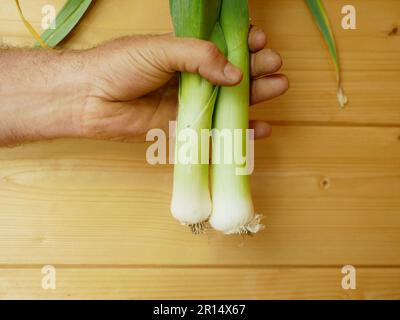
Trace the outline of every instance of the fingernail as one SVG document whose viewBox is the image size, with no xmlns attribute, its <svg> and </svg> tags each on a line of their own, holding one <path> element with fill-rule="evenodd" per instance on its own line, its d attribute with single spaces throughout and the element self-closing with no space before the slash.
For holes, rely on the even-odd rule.
<svg viewBox="0 0 400 320">
<path fill-rule="evenodd" d="M 264 35 L 265 33 L 263 29 L 258 27 L 256 29 L 257 34 L 259 34 Z"/>
<path fill-rule="evenodd" d="M 266 37 L 265 32 L 261 29 L 259 28 L 256 30 L 255 37 L 259 39 L 259 41 L 266 41 Z"/>
<path fill-rule="evenodd" d="M 239 82 L 242 76 L 242 72 L 236 67 L 232 64 L 231 63 L 227 63 L 224 69 L 224 74 L 227 80 L 230 80 L 228 81 L 234 83 Z"/>
</svg>

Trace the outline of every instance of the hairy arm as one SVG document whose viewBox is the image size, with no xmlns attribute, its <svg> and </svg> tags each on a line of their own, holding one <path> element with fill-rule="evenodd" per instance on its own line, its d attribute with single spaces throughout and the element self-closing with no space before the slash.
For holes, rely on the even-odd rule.
<svg viewBox="0 0 400 320">
<path fill-rule="evenodd" d="M 85 62 L 81 54 L 77 52 L 69 52 L 23 49 L 0 49 L 0 145 L 12 145 L 30 141 L 78 136 L 80 131 L 79 127 L 82 107 L 86 102 L 89 85 L 85 73 Z"/>
</svg>

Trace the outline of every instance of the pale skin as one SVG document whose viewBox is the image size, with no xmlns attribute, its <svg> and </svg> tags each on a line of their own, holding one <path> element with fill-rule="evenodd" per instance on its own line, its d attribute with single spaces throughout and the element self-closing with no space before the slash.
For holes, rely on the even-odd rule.
<svg viewBox="0 0 400 320">
<path fill-rule="evenodd" d="M 55 51 L 20 49 L 0 49 L 0 142 L 0 146 L 10 146 L 28 142 L 61 138 L 87 138 L 123 141 L 143 141 L 146 132 L 153 128 L 168 129 L 168 121 L 176 119 L 177 109 L 177 72 L 196 72 L 217 85 L 232 86 L 241 82 L 242 72 L 228 62 L 215 46 L 208 42 L 194 39 L 178 39 L 169 34 L 157 36 L 141 36 L 127 37 L 111 41 L 92 49 L 83 51 Z M 266 35 L 260 28 L 252 27 L 249 33 L 249 46 L 251 53 L 251 104 L 255 104 L 277 97 L 285 92 L 289 85 L 286 76 L 277 73 L 282 65 L 281 57 L 273 50 L 266 48 Z M 256 138 L 266 138 L 271 132 L 270 125 L 261 121 L 251 121 L 250 126 L 255 129 Z"/>
</svg>

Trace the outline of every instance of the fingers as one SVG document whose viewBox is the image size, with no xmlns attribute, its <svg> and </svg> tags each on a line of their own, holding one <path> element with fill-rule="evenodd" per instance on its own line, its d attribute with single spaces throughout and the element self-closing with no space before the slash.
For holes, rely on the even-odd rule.
<svg viewBox="0 0 400 320">
<path fill-rule="evenodd" d="M 273 50 L 268 48 L 260 51 L 251 55 L 251 75 L 254 79 L 265 75 L 277 72 L 281 68 L 282 64 L 282 60 L 279 54 Z"/>
<path fill-rule="evenodd" d="M 243 76 L 242 72 L 236 67 L 228 61 L 215 45 L 210 42 L 195 39 L 183 38 L 177 38 L 169 36 L 158 37 L 159 41 L 158 46 L 152 51 L 157 57 L 165 71 L 172 72 L 178 71 L 185 72 L 198 73 L 212 83 L 218 85 L 230 86 L 238 84 L 241 80 Z"/>
<path fill-rule="evenodd" d="M 277 74 L 262 78 L 255 80 L 253 80 L 251 86 L 251 104 L 254 104 L 277 97 L 281 95 L 287 91 L 289 87 L 289 82 L 286 76 L 281 74 Z"/>
<path fill-rule="evenodd" d="M 249 48 L 252 53 L 251 56 L 251 77 L 256 78 L 276 72 L 281 68 L 282 64 L 281 56 L 271 49 L 264 49 L 267 42 L 266 36 L 262 29 L 252 26 L 249 33 Z M 287 78 L 281 75 L 275 75 L 252 81 L 251 94 L 251 102 L 254 104 L 283 94 L 288 88 L 289 84 Z M 254 120 L 250 120 L 250 128 L 254 129 L 254 139 L 262 139 L 271 135 L 272 129 L 270 125 L 264 121 Z"/>
<path fill-rule="evenodd" d="M 272 130 L 271 126 L 267 123 L 263 121 L 255 120 L 251 120 L 250 123 L 250 128 L 253 129 L 254 129 L 254 138 L 257 139 L 262 139 L 267 137 L 271 135 L 272 131 Z"/>
<path fill-rule="evenodd" d="M 251 52 L 256 52 L 262 49 L 266 46 L 267 40 L 266 34 L 265 34 L 263 30 L 255 26 L 252 26 L 249 32 L 248 43 L 249 41 L 249 48 Z"/>
</svg>

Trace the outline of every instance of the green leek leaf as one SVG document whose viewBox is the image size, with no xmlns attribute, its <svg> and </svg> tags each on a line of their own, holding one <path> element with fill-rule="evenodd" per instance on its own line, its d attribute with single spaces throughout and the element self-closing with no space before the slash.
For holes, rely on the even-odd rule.
<svg viewBox="0 0 400 320">
<path fill-rule="evenodd" d="M 42 47 L 47 49 L 51 49 L 43 40 L 33 27 L 25 17 L 23 13 L 22 9 L 20 5 L 19 0 L 15 0 L 15 3 L 21 20 L 24 24 L 27 29 Z"/>
<path fill-rule="evenodd" d="M 81 19 L 90 6 L 93 0 L 68 0 L 61 10 L 57 15 L 56 20 L 56 29 L 48 29 L 40 36 L 43 40 L 48 46 L 53 48 L 61 42 L 73 29 L 78 23 Z M 40 45 L 38 42 L 35 46 L 36 47 Z"/>
<path fill-rule="evenodd" d="M 334 64 L 336 73 L 338 86 L 337 93 L 338 100 L 341 107 L 343 107 L 347 104 L 348 100 L 344 93 L 343 89 L 341 85 L 341 75 L 340 64 L 335 41 L 334 35 L 330 24 L 329 19 L 324 6 L 321 0 L 305 0 L 322 34 L 327 45 Z"/>
<path fill-rule="evenodd" d="M 14 0 L 21 19 L 25 26 L 37 41 L 34 47 L 42 47 L 46 49 L 51 49 L 58 45 L 73 29 L 78 23 L 88 9 L 92 2 L 92 0 L 68 0 L 56 17 L 56 29 L 48 29 L 40 36 L 25 17 L 19 2 L 19 0 Z"/>
</svg>

